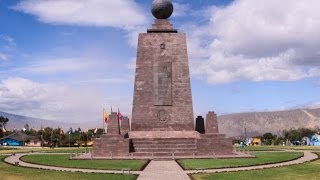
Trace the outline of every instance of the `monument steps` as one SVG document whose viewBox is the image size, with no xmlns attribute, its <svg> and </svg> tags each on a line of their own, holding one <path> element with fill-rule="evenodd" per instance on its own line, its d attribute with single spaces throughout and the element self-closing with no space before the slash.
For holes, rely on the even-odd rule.
<svg viewBox="0 0 320 180">
<path fill-rule="evenodd" d="M 138 139 L 132 139 L 135 155 L 140 156 L 159 156 L 164 157 L 179 156 L 177 155 L 182 156 L 192 155 L 197 151 L 196 140 L 197 139 L 192 138 L 186 139 L 188 138 L 140 138 Z"/>
<path fill-rule="evenodd" d="M 149 144 L 177 144 L 177 141 L 180 144 L 195 144 L 197 140 L 189 138 L 176 138 L 172 137 L 174 138 L 143 138 L 135 139 L 137 138 L 132 138 L 133 143 L 137 143 L 142 144 L 142 143 Z"/>
<path fill-rule="evenodd" d="M 138 148 L 160 148 L 158 147 L 163 148 L 196 148 L 195 144 L 160 144 L 162 145 L 156 144 L 135 144 L 135 146 L 133 146 L 137 149 Z"/>
<path fill-rule="evenodd" d="M 179 141 L 179 140 L 170 142 L 160 141 L 134 141 L 133 139 L 133 143 L 136 145 L 178 145 L 176 144 L 181 145 L 193 145 L 195 144 L 194 140 L 193 142 L 183 142 Z"/>
<path fill-rule="evenodd" d="M 172 152 L 176 153 L 185 152 L 195 152 L 197 150 L 195 146 L 194 148 L 135 148 L 135 152 L 163 152 L 168 153 L 166 152 L 172 153 Z"/>
<path fill-rule="evenodd" d="M 161 158 L 161 159 L 165 158 L 172 159 L 172 157 L 184 157 L 188 156 L 191 157 L 196 154 L 193 152 L 182 152 L 184 153 L 180 152 L 175 153 L 169 152 L 148 152 L 150 153 L 142 152 L 137 152 L 132 155 L 135 157 L 149 157 L 154 159 Z"/>
</svg>

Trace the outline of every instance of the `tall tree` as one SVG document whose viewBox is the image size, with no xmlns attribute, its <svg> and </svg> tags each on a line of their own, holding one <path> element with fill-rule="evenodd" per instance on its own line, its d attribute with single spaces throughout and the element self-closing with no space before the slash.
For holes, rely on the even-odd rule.
<svg viewBox="0 0 320 180">
<path fill-rule="evenodd" d="M 5 127 L 5 126 L 9 121 L 9 119 L 5 117 L 1 116 L 0 117 L 0 128 Z"/>
</svg>

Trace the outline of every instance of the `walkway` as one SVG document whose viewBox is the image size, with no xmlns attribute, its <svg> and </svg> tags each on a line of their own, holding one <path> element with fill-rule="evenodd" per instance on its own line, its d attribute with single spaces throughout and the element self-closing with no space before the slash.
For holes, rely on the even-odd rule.
<svg viewBox="0 0 320 180">
<path fill-rule="evenodd" d="M 155 160 L 150 162 L 144 171 L 130 171 L 131 174 L 139 175 L 138 180 L 159 180 L 163 179 L 170 180 L 186 180 L 190 179 L 187 174 L 200 173 L 198 172 L 205 173 L 228 172 L 242 171 L 262 169 L 270 168 L 279 167 L 290 165 L 303 163 L 317 159 L 318 157 L 317 155 L 309 151 L 304 151 L 304 156 L 298 159 L 286 162 L 272 164 L 266 165 L 261 165 L 248 167 L 232 168 L 215 169 L 199 170 L 192 170 L 184 171 L 174 160 L 168 161 L 157 161 Z M 85 169 L 71 168 L 55 167 L 42 165 L 38 165 L 25 162 L 21 161 L 20 158 L 21 157 L 28 154 L 18 154 L 16 155 L 5 158 L 5 162 L 15 165 L 13 164 L 19 163 L 20 166 L 27 167 L 42 169 L 50 170 L 63 171 L 75 172 L 96 173 L 105 173 L 124 174 L 129 172 L 109 170 L 99 170 Z"/>
<path fill-rule="evenodd" d="M 169 180 L 187 180 L 191 179 L 189 177 L 184 171 L 175 161 L 171 160 L 172 161 L 151 161 L 144 171 L 143 170 L 137 180 L 164 180 L 162 179 Z"/>
</svg>

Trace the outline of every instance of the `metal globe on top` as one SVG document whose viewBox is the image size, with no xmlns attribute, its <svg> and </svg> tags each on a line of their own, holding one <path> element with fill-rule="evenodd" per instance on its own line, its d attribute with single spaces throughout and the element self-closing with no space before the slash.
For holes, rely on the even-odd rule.
<svg viewBox="0 0 320 180">
<path fill-rule="evenodd" d="M 151 11 L 154 17 L 158 19 L 167 19 L 172 15 L 174 8 L 172 3 L 171 0 L 154 0 L 152 4 L 152 6 Z"/>
</svg>

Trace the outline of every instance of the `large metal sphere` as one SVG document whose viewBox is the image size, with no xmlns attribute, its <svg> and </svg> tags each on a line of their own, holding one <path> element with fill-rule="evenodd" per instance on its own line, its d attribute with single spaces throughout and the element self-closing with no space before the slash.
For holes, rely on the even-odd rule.
<svg viewBox="0 0 320 180">
<path fill-rule="evenodd" d="M 151 10 L 154 17 L 158 19 L 167 19 L 172 15 L 174 8 L 172 3 L 171 0 L 154 0 L 152 4 L 152 8 Z"/>
</svg>

